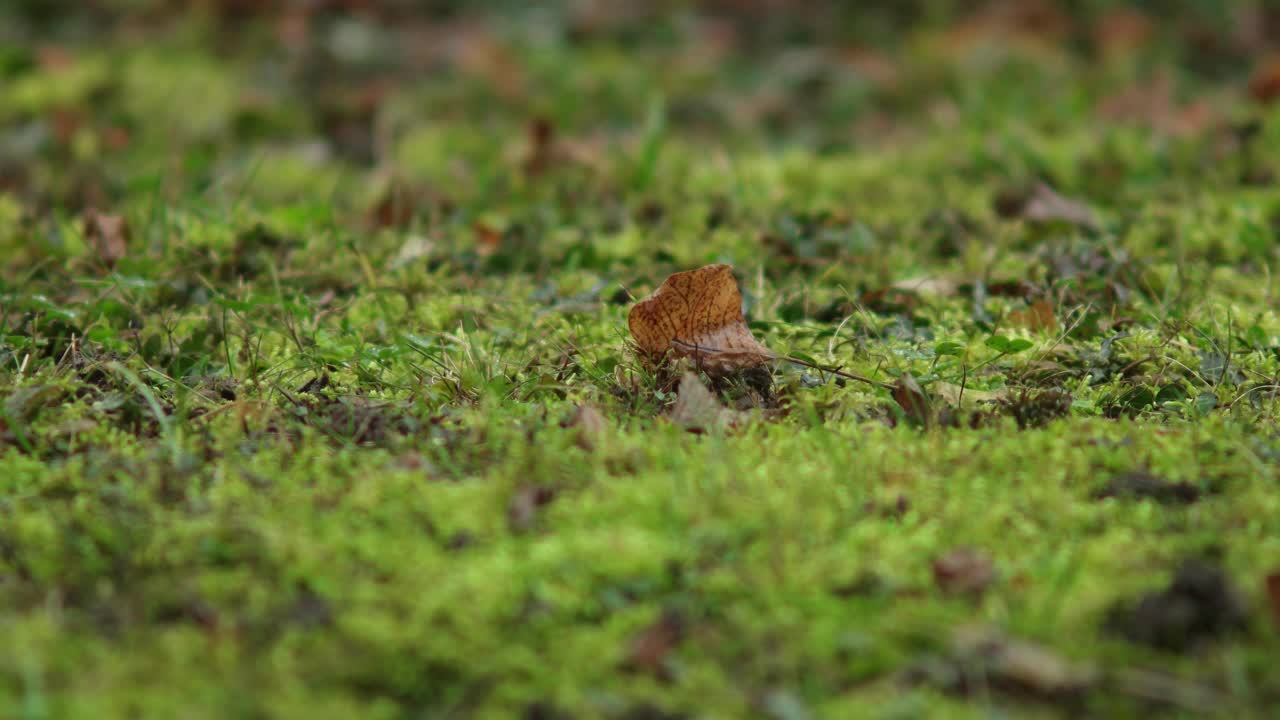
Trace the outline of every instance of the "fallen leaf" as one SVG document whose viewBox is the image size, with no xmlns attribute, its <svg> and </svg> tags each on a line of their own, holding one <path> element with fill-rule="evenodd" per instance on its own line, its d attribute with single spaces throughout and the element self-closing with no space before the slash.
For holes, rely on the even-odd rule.
<svg viewBox="0 0 1280 720">
<path fill-rule="evenodd" d="M 1057 329 L 1058 325 L 1053 306 L 1048 300 L 1041 299 L 1033 303 L 1025 309 L 1011 312 L 1008 319 L 1012 325 L 1029 329 L 1035 331 L 1052 331 Z"/>
<path fill-rule="evenodd" d="M 1249 82 L 1249 94 L 1254 100 L 1264 103 L 1269 103 L 1280 99 L 1280 56 L 1273 56 L 1264 61 L 1256 68 Z"/>
<path fill-rule="evenodd" d="M 1095 666 L 1070 661 L 1051 650 L 1024 640 L 1009 637 L 994 628 L 977 626 L 957 628 L 952 637 L 950 652 L 942 658 L 929 658 L 908 669 L 903 679 L 911 685 L 927 684 L 949 693 L 959 695 L 986 694 L 995 691 L 1030 699 L 1059 703 L 1075 703 L 1103 680 Z"/>
<path fill-rule="evenodd" d="M 633 306 L 628 317 L 629 328 L 640 349 L 651 357 L 658 358 L 671 351 L 678 357 L 688 357 L 709 370 L 724 371 L 760 365 L 780 357 L 755 340 L 741 312 L 742 299 L 730 265 L 716 264 L 671 275 L 650 295 Z"/>
<path fill-rule="evenodd" d="M 476 236 L 477 254 L 481 257 L 489 257 L 496 253 L 502 244 L 503 234 L 502 232 L 484 223 L 478 222 L 472 226 Z"/>
<path fill-rule="evenodd" d="M 996 210 L 999 215 L 1006 218 L 1019 218 L 1039 223 L 1062 222 L 1091 229 L 1098 229 L 1100 225 L 1097 217 L 1092 208 L 1081 202 L 1063 196 L 1041 181 L 1028 190 L 1014 190 L 1001 193 L 996 200 Z"/>
<path fill-rule="evenodd" d="M 703 383 L 695 373 L 687 372 L 681 379 L 677 393 L 677 399 L 668 415 L 668 420 L 694 433 L 719 432 L 735 428 L 745 423 L 748 417 L 748 413 L 727 408 Z"/>
<path fill-rule="evenodd" d="M 396 269 L 412 264 L 416 261 L 429 256 L 435 248 L 434 242 L 425 236 L 419 235 L 410 235 L 405 240 L 390 267 Z"/>
<path fill-rule="evenodd" d="M 953 641 L 954 651 L 957 657 L 969 660 L 985 671 L 988 682 L 1001 689 L 1048 698 L 1062 699 L 1077 696 L 1097 683 L 1098 673 L 1090 666 L 1077 664 L 1045 648 L 1029 642 L 1003 636 L 991 630 L 967 628 L 957 632 Z"/>
<path fill-rule="evenodd" d="M 656 620 L 637 634 L 632 640 L 623 666 L 630 670 L 644 672 L 660 676 L 666 675 L 666 657 L 683 641 L 686 623 L 683 614 L 676 610 L 668 608 L 664 610 Z"/>
<path fill-rule="evenodd" d="M 979 403 L 984 402 L 996 402 L 1007 396 L 1007 391 L 1003 390 L 991 391 L 986 391 L 942 381 L 931 383 L 931 388 L 937 396 L 941 398 L 951 405 L 959 407 L 965 402 Z"/>
<path fill-rule="evenodd" d="M 958 548 L 933 562 L 932 569 L 935 582 L 944 593 L 950 595 L 980 595 L 996 580 L 996 571 L 989 557 L 977 550 L 970 548 Z"/>
<path fill-rule="evenodd" d="M 127 255 L 129 231 L 127 223 L 123 217 L 100 212 L 94 209 L 87 209 L 84 215 L 84 235 L 86 240 L 106 266 L 111 268 Z"/>
<path fill-rule="evenodd" d="M 1110 684 L 1119 692 L 1143 701 L 1182 709 L 1196 717 L 1211 716 L 1215 710 L 1221 709 L 1226 701 L 1221 692 L 1209 686 L 1194 682 L 1184 676 L 1137 668 L 1127 668 L 1116 671 Z"/>
<path fill-rule="evenodd" d="M 910 373 L 904 373 L 892 387 L 891 393 L 893 398 L 902 409 L 907 419 L 917 425 L 926 427 L 930 425 L 933 419 L 932 406 L 930 399 L 918 382 Z"/>
<path fill-rule="evenodd" d="M 1273 618 L 1280 625 L 1280 568 L 1267 576 L 1265 580 L 1266 591 L 1270 605 Z"/>
<path fill-rule="evenodd" d="M 1150 17 L 1138 9 L 1125 7 L 1107 10 L 1097 19 L 1093 31 L 1094 41 L 1103 54 L 1115 56 L 1129 54 L 1147 45 L 1152 35 L 1152 23 Z"/>
<path fill-rule="evenodd" d="M 562 428 L 570 429 L 573 431 L 575 443 L 584 450 L 589 452 L 595 449 L 606 431 L 608 424 L 603 414 L 594 405 L 584 404 L 578 406 L 572 415 L 564 420 L 561 424 Z"/>
<path fill-rule="evenodd" d="M 535 525 L 539 511 L 553 500 L 557 494 L 555 488 L 544 486 L 531 486 L 520 487 L 512 496 L 508 506 L 507 516 L 509 528 L 514 532 L 526 532 L 532 529 Z"/>
<path fill-rule="evenodd" d="M 941 277 L 922 276 L 915 278 L 906 279 L 894 282 L 890 287 L 894 289 L 926 295 L 945 297 L 952 297 L 956 295 L 961 284 L 954 279 Z"/>
<path fill-rule="evenodd" d="M 1108 120 L 1144 126 L 1164 134 L 1181 137 L 1195 135 L 1205 130 L 1216 117 L 1211 103 L 1203 100 L 1187 103 L 1181 102 L 1176 95 L 1174 76 L 1168 72 L 1160 72 L 1153 77 L 1102 99 L 1098 106 L 1099 113 Z"/>
<path fill-rule="evenodd" d="M 555 139 L 554 127 L 547 118 L 537 118 L 530 123 L 528 128 L 529 146 L 528 154 L 523 164 L 524 171 L 531 176 L 541 175 L 551 167 L 555 160 L 555 151 L 554 147 Z"/>
</svg>

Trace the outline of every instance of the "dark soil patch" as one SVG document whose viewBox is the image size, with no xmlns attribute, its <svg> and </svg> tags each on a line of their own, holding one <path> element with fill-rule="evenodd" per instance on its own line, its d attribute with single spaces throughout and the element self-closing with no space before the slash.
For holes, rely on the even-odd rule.
<svg viewBox="0 0 1280 720">
<path fill-rule="evenodd" d="M 1164 504 L 1189 504 L 1201 499 L 1202 491 L 1196 486 L 1186 482 L 1174 482 L 1145 471 L 1140 470 L 1124 473 L 1114 477 L 1092 495 L 1095 499 L 1115 498 L 1140 500 L 1149 499 Z"/>
<path fill-rule="evenodd" d="M 1185 560 L 1167 588 L 1144 595 L 1133 605 L 1122 604 L 1113 609 L 1107 621 L 1108 629 L 1132 641 L 1176 652 L 1184 652 L 1199 644 L 1245 628 L 1248 620 L 1244 601 L 1232 586 L 1226 574 L 1220 567 L 1200 559 Z"/>
</svg>

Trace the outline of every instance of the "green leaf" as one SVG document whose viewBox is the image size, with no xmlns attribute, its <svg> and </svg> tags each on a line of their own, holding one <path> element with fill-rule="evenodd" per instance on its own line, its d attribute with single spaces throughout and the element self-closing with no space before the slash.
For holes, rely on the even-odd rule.
<svg viewBox="0 0 1280 720">
<path fill-rule="evenodd" d="M 938 343 L 934 347 L 935 355 L 939 357 L 946 356 L 962 356 L 965 350 L 965 346 L 959 343 L 948 341 Z"/>
<path fill-rule="evenodd" d="M 994 335 L 985 340 L 985 345 L 990 348 L 997 350 L 998 352 L 1005 353 L 1009 352 L 1010 340 L 1004 336 Z"/>
</svg>

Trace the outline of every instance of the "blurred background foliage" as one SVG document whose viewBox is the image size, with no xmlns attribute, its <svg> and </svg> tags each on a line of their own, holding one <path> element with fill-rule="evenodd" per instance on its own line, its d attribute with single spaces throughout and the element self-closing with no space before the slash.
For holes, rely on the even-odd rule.
<svg viewBox="0 0 1280 720">
<path fill-rule="evenodd" d="M 486 169 L 544 162 L 526 148 L 569 138 L 556 148 L 588 161 L 607 162 L 619 147 L 635 158 L 657 134 L 714 149 L 773 143 L 823 152 L 911 143 L 944 130 L 977 138 L 989 132 L 1053 134 L 1078 123 L 1081 112 L 1176 139 L 1231 128 L 1221 143 L 1262 131 L 1252 107 L 1280 96 L 1280 2 L 1191 0 L 1031 0 L 860 2 L 759 0 L 550 2 L 410 2 L 406 0 L 93 0 L 11 0 L 0 5 L 0 192 L 14 193 L 37 208 L 101 206 L 139 189 L 244 191 L 248 184 L 274 201 L 328 188 L 337 204 L 361 207 L 378 203 L 389 176 L 488 194 L 509 180 Z M 378 170 L 378 182 L 345 182 L 367 170 Z"/>
</svg>

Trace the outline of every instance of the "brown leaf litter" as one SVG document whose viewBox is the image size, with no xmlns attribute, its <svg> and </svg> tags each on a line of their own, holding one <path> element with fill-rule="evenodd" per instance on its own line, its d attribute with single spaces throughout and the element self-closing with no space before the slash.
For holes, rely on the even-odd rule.
<svg viewBox="0 0 1280 720">
<path fill-rule="evenodd" d="M 129 228 L 127 222 L 122 216 L 105 213 L 94 209 L 87 209 L 83 216 L 83 230 L 86 242 L 91 246 L 101 261 L 109 268 L 114 268 L 118 261 L 124 258 L 128 253 Z"/>
<path fill-rule="evenodd" d="M 632 307 L 628 319 L 630 331 L 642 351 L 652 357 L 661 357 L 670 352 L 679 357 L 687 357 L 709 370 L 724 371 L 760 365 L 780 357 L 756 340 L 747 325 L 741 311 L 742 298 L 730 265 L 714 264 L 697 269 L 673 274 L 649 296 Z"/>
<path fill-rule="evenodd" d="M 806 361 L 778 354 L 754 339 L 742 313 L 742 298 L 731 265 L 714 264 L 671 275 L 651 294 L 633 306 L 628 317 L 629 329 L 640 350 L 652 360 L 659 361 L 670 356 L 691 359 L 701 369 L 717 375 L 758 366 L 774 360 L 783 360 L 888 389 L 891 385 L 833 368 L 817 366 Z"/>
<path fill-rule="evenodd" d="M 717 433 L 742 427 L 752 417 L 749 413 L 725 407 L 717 397 L 703 383 L 696 374 L 690 372 L 684 374 L 680 382 L 676 401 L 668 415 L 668 419 L 673 423 L 693 433 Z"/>
</svg>

